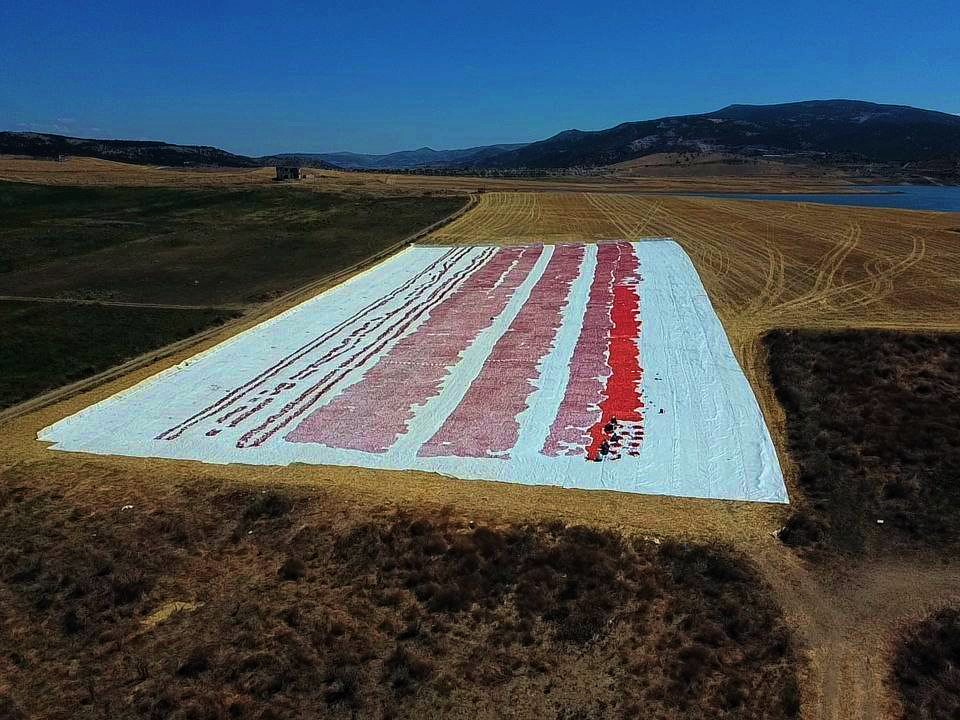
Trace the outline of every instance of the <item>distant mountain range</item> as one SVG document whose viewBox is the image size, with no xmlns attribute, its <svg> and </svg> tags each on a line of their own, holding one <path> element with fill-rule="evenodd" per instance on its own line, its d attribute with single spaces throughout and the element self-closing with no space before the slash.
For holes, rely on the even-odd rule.
<svg viewBox="0 0 960 720">
<path fill-rule="evenodd" d="M 522 148 L 524 143 L 483 146 L 451 150 L 435 150 L 428 147 L 412 150 L 380 155 L 345 152 L 311 154 L 307 153 L 292 153 L 263 157 L 261 161 L 298 162 L 306 166 L 318 161 L 346 169 L 386 169 L 395 170 L 404 169 L 458 167 L 476 165 L 505 152 Z"/>
<path fill-rule="evenodd" d="M 714 112 L 626 123 L 601 131 L 567 130 L 545 140 L 526 144 L 504 144 L 452 150 L 421 149 L 380 155 L 349 153 L 287 153 L 256 158 L 236 155 L 212 147 L 175 145 L 160 142 L 83 139 L 37 133 L 0 132 L 0 153 L 52 157 L 62 154 L 95 157 L 133 163 L 163 165 L 216 165 L 232 167 L 256 167 L 287 163 L 316 167 L 367 170 L 449 169 L 454 170 L 536 170 L 602 167 L 656 153 L 724 153 L 749 157 L 777 156 L 786 160 L 816 159 L 825 162 L 902 163 L 936 163 L 960 170 L 960 116 L 909 107 L 848 100 L 827 100 L 768 105 L 732 105 Z"/>
<path fill-rule="evenodd" d="M 397 170 L 462 166 L 471 166 L 503 152 L 520 148 L 524 144 L 506 144 L 450 150 L 434 150 L 429 147 L 380 155 L 345 152 L 329 153 L 288 153 L 257 157 L 242 156 L 209 146 L 178 145 L 155 141 L 86 139 L 37 132 L 0 132 L 0 154 L 53 158 L 63 155 L 89 157 L 139 164 L 170 166 L 212 166 L 252 168 L 282 164 L 297 164 L 308 167 L 332 169 Z"/>
</svg>

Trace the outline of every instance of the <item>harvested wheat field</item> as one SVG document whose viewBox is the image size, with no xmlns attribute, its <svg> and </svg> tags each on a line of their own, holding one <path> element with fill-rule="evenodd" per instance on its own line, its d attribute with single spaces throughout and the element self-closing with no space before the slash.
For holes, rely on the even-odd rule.
<svg viewBox="0 0 960 720">
<path fill-rule="evenodd" d="M 688 197 L 657 197 L 577 193 L 487 193 L 477 209 L 432 236 L 434 243 L 569 242 L 618 238 L 630 240 L 653 236 L 669 236 L 679 242 L 693 261 L 744 368 L 762 399 L 769 423 L 777 424 L 778 411 L 770 395 L 758 340 L 769 329 L 791 327 L 822 328 L 864 327 L 913 330 L 960 330 L 960 219 L 951 214 L 836 207 L 806 203 L 783 203 Z"/>
<path fill-rule="evenodd" d="M 361 629 L 345 621 L 340 601 L 324 600 L 322 643 L 369 632 L 380 637 L 314 679 L 326 702 L 344 717 L 355 711 L 350 695 L 376 681 L 398 716 L 412 716 L 434 697 L 468 702 L 469 692 L 423 658 L 432 648 L 445 647 L 496 689 L 497 702 L 514 702 L 533 718 L 547 686 L 530 678 L 559 666 L 573 678 L 595 665 L 592 654 L 574 655 L 553 666 L 555 654 L 564 652 L 566 620 L 537 605 L 514 617 L 510 638 L 487 638 L 499 650 L 479 661 L 457 643 L 503 612 L 502 597 L 537 597 L 527 571 L 481 582 L 498 588 L 496 603 L 470 617 L 447 584 L 461 569 L 428 559 L 448 556 L 470 536 L 470 552 L 491 563 L 531 544 L 543 555 L 581 537 L 567 527 L 582 524 L 613 535 L 588 535 L 589 562 L 608 563 L 616 598 L 589 616 L 597 633 L 616 623 L 616 644 L 591 646 L 597 635 L 574 639 L 594 652 L 620 653 L 608 673 L 614 680 L 587 693 L 605 708 L 592 716 L 604 718 L 655 706 L 657 717 L 695 717 L 700 701 L 718 717 L 891 718 L 904 715 L 891 671 L 895 638 L 929 614 L 960 599 L 960 563 L 924 555 L 884 554 L 852 563 L 832 557 L 815 561 L 782 545 L 773 534 L 786 524 L 792 510 L 784 505 L 703 500 L 453 480 L 425 472 L 340 467 L 209 465 L 186 461 L 49 452 L 37 432 L 255 325 L 252 318 L 98 387 L 5 423 L 0 468 L 12 488 L 8 502 L 30 502 L 38 518 L 57 514 L 65 501 L 78 507 L 76 518 L 64 511 L 49 546 L 75 521 L 100 534 L 103 518 L 126 517 L 119 510 L 212 496 L 218 510 L 198 520 L 232 569 L 284 563 L 280 573 L 291 583 L 320 572 L 319 566 L 349 555 L 351 578 L 363 577 L 363 600 L 379 608 Z M 960 217 L 947 214 L 584 191 L 559 183 L 547 192 L 483 192 L 475 208 L 420 242 L 456 246 L 559 244 L 672 237 L 692 260 L 763 411 L 792 501 L 802 503 L 805 495 L 787 446 L 787 419 L 769 381 L 763 335 L 780 328 L 960 331 Z M 214 579 L 224 566 L 204 559 L 196 534 L 145 511 L 167 536 L 187 535 L 169 557 L 202 571 L 203 582 L 161 580 L 130 589 L 128 578 L 111 591 L 130 600 L 113 613 L 150 617 L 177 601 L 184 632 L 195 632 L 221 600 Z M 306 633 L 300 610 L 288 608 L 275 617 L 262 608 L 237 605 L 234 614 L 247 639 L 229 652 L 249 674 L 284 647 L 281 673 L 303 658 L 290 639 Z M 171 702 L 209 702 L 190 695 L 221 670 L 214 637 L 202 637 L 203 647 L 186 647 L 170 627 L 155 637 L 138 628 L 136 644 L 144 652 L 159 643 L 171 678 Z M 133 657 L 117 657 L 107 676 L 145 702 L 159 681 Z M 320 559 L 296 556 L 288 566 L 282 553 L 300 553 L 311 535 L 335 530 L 344 534 Z M 779 685 L 765 691 L 753 681 L 721 682 L 721 668 L 748 661 L 759 677 L 777 677 Z M 651 568 L 651 621 L 626 596 L 647 582 L 635 567 Z M 716 629 L 737 602 L 755 608 L 759 623 Z M 230 676 L 231 691 L 255 704 L 276 691 Z M 718 581 L 739 588 L 739 595 L 718 591 L 702 609 L 686 593 Z M 247 505 L 267 487 L 294 494 L 297 512 L 282 504 Z M 567 694 L 549 700 L 557 717 L 591 716 Z M 693 639 L 679 651 L 667 635 L 648 647 L 642 644 L 667 627 L 682 627 Z M 264 594 L 271 572 L 250 569 L 244 584 L 252 595 Z M 98 612 L 85 606 L 62 620 L 73 634 Z M 665 676 L 621 703 L 623 687 L 662 672 Z M 284 608 L 305 591 L 288 583 L 271 604 Z M 549 578 L 575 576 L 583 567 L 568 568 L 554 552 Z M 685 687 L 697 687 L 694 705 L 675 706 L 670 699 Z M 30 564 L 15 570 L 32 582 L 54 582 Z M 579 591 L 545 581 L 539 568 L 536 576 L 558 599 Z M 745 589 L 764 582 L 778 610 Z M 533 627 L 556 646 L 524 645 Z M 748 652 L 729 644 L 740 631 L 755 644 Z M 216 528 L 221 509 L 236 527 L 231 534 Z M 799 705 L 792 679 L 780 671 L 787 661 L 798 675 Z M 400 566 L 390 559 L 401 551 L 418 559 Z M 691 617 L 709 618 L 709 628 L 690 627 Z M 42 478 L 43 497 L 34 497 L 31 483 Z M 281 695 L 290 702 L 295 690 L 281 681 Z M 277 312 L 309 298 L 287 298 Z M 666 652 L 676 672 L 656 662 Z M 267 627 L 273 649 L 259 645 Z M 571 599 L 571 614 L 589 610 Z M 106 640 L 122 648 L 123 632 Z M 745 565 L 727 565 L 727 551 Z M 76 702 L 86 697 L 77 679 Z M 407 514 L 430 518 L 423 526 Z M 230 542 L 246 554 L 233 556 Z"/>
</svg>

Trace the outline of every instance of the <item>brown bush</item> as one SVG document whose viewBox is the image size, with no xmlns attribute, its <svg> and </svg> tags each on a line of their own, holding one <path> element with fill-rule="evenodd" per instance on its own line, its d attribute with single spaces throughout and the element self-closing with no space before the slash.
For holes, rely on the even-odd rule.
<svg viewBox="0 0 960 720">
<path fill-rule="evenodd" d="M 722 548 L 636 542 L 613 532 L 561 524 L 496 526 L 439 514 L 365 514 L 312 497 L 222 490 L 208 480 L 179 489 L 173 501 L 140 499 L 135 510 L 75 506 L 58 493 L 42 491 L 23 483 L 17 469 L 0 473 L 0 580 L 9 602 L 0 607 L 0 643 L 9 651 L 10 687 L 0 705 L 10 717 L 97 718 L 423 717 L 467 712 L 476 717 L 499 717 L 509 702 L 519 717 L 621 717 L 638 707 L 650 717 L 784 718 L 796 716 L 793 650 L 789 634 L 754 571 Z M 173 599 L 203 603 L 147 628 L 144 621 Z"/>
<path fill-rule="evenodd" d="M 307 567 L 303 560 L 296 558 L 288 558 L 280 567 L 277 574 L 283 579 L 293 581 L 302 579 L 306 575 Z"/>
<path fill-rule="evenodd" d="M 944 609 L 912 627 L 900 638 L 893 662 L 892 680 L 899 693 L 903 706 L 905 720 L 924 720 L 930 718 L 960 718 L 960 611 L 953 609 Z"/>
<path fill-rule="evenodd" d="M 859 555 L 865 552 L 889 552 L 908 549 L 951 553 L 960 546 L 960 423 L 960 334 L 913 334 L 875 331 L 816 332 L 812 331 L 778 331 L 766 335 L 771 375 L 779 399 L 786 411 L 789 451 L 799 467 L 799 478 L 804 497 L 794 498 L 798 511 L 781 534 L 785 543 L 821 554 Z"/>
</svg>

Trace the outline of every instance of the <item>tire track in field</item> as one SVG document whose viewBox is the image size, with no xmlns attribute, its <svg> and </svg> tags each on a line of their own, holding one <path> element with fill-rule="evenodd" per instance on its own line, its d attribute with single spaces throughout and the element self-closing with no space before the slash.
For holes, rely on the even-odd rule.
<svg viewBox="0 0 960 720">
<path fill-rule="evenodd" d="M 617 214 L 610 211 L 601 200 L 599 195 L 585 194 L 586 199 L 593 207 L 599 211 L 604 218 L 617 229 L 617 234 L 624 239 L 630 239 L 628 227 L 621 221 Z"/>
<path fill-rule="evenodd" d="M 823 257 L 817 267 L 812 286 L 807 292 L 792 300 L 782 302 L 770 309 L 773 314 L 782 314 L 785 310 L 817 304 L 824 305 L 829 297 L 834 294 L 831 290 L 837 273 L 846 260 L 859 243 L 862 233 L 862 229 L 859 223 L 853 223 L 844 234 L 840 242 L 835 244 Z"/>
<path fill-rule="evenodd" d="M 862 237 L 862 227 L 859 223 L 855 223 L 850 226 L 845 234 L 844 239 L 833 253 L 829 253 L 825 259 L 816 279 L 812 291 L 813 295 L 823 294 L 834 285 L 835 279 L 838 271 L 859 243 Z"/>
<path fill-rule="evenodd" d="M 838 283 L 836 279 L 837 273 L 851 269 L 848 265 L 850 256 L 854 249 L 862 253 L 892 251 L 896 250 L 884 248 L 882 243 L 874 242 L 868 249 L 863 242 L 863 222 L 874 219 L 864 214 L 854 214 L 855 219 L 841 243 L 828 252 L 812 275 L 814 287 L 808 292 L 773 309 L 783 312 L 792 311 L 818 303 L 826 303 L 829 310 L 838 311 L 875 303 L 889 295 L 896 289 L 893 278 L 916 264 L 921 258 L 916 256 L 916 246 L 908 256 L 909 260 L 906 264 L 896 263 L 886 255 L 867 259 L 863 264 L 866 279 Z M 808 204 L 803 204 L 804 209 L 814 212 L 821 209 Z M 835 300 L 845 295 L 850 295 L 844 302 L 837 304 Z M 800 275 L 800 269 L 795 267 L 795 274 Z"/>
<path fill-rule="evenodd" d="M 765 258 L 762 288 L 759 295 L 747 305 L 767 304 L 782 297 L 786 289 L 785 258 L 784 254 L 776 245 L 775 238 L 778 230 L 795 230 L 794 224 L 774 222 L 769 215 L 759 215 L 743 210 L 749 203 L 730 201 L 722 201 L 717 209 L 701 202 L 696 203 L 707 209 L 738 219 L 730 223 L 725 235 L 737 238 L 740 242 L 752 245 L 758 255 L 762 254 Z M 762 226 L 766 233 L 764 237 L 759 229 L 753 230 L 747 227 L 748 222 Z M 731 259 L 730 252 L 722 252 L 728 270 Z M 692 198 L 694 202 L 704 200 L 700 198 Z M 758 242 L 757 238 L 762 238 L 763 242 Z"/>
<path fill-rule="evenodd" d="M 469 223 L 465 235 L 465 240 L 469 242 L 478 242 L 486 240 L 495 230 L 504 214 L 508 203 L 504 194 L 498 192 L 484 195 L 481 204 L 482 213 L 478 215 L 475 222 Z"/>
<path fill-rule="evenodd" d="M 683 198 L 702 213 L 682 213 L 681 209 L 670 213 L 670 227 L 666 230 L 683 242 L 701 269 L 705 265 L 722 285 L 721 298 L 738 309 L 735 314 L 743 322 L 757 326 L 767 324 L 767 317 L 778 304 L 797 299 L 788 297 L 802 287 L 804 275 L 812 285 L 817 274 L 816 269 L 804 267 L 794 256 L 789 259 L 779 246 L 777 239 L 780 232 L 796 234 L 796 225 L 777 221 L 777 216 L 756 212 L 751 203 L 732 201 L 715 202 L 704 198 Z M 717 287 L 713 284 L 711 292 L 716 293 Z"/>
<path fill-rule="evenodd" d="M 463 215 L 437 235 L 437 239 L 442 239 L 443 243 L 474 242 L 488 234 L 489 229 L 497 222 L 498 217 L 497 212 L 504 203 L 503 197 L 504 193 L 494 192 L 481 195 L 476 207 L 470 212 Z"/>
<path fill-rule="evenodd" d="M 722 300 L 736 310 L 738 315 L 742 313 L 763 285 L 769 273 L 768 263 L 757 260 L 764 257 L 762 246 L 757 243 L 756 238 L 744 233 L 720 230 L 714 222 L 700 218 L 693 213 L 681 215 L 678 211 L 664 208 L 661 216 L 664 222 L 664 234 L 674 236 L 692 256 L 701 272 L 708 270 L 713 280 L 710 284 L 714 293 L 719 293 Z M 737 240 L 739 253 L 736 273 L 731 271 L 731 248 L 733 239 Z M 749 265 L 743 264 L 745 258 L 749 259 Z M 751 252 L 743 254 L 747 247 Z"/>
<path fill-rule="evenodd" d="M 897 263 L 891 256 L 881 256 L 869 259 L 863 265 L 868 278 L 863 281 L 863 295 L 855 304 L 861 306 L 871 305 L 885 299 L 894 293 L 896 289 L 896 278 L 906 272 L 924 259 L 926 255 L 926 242 L 922 236 L 911 236 L 912 248 L 909 254 Z"/>
<path fill-rule="evenodd" d="M 497 212 L 488 212 L 488 220 L 482 226 L 482 232 L 475 235 L 475 239 L 487 242 L 498 242 L 504 239 L 505 231 L 512 227 L 523 226 L 522 222 L 528 200 L 526 199 L 527 193 L 497 193 Z"/>
<path fill-rule="evenodd" d="M 662 210 L 662 204 L 655 200 L 651 201 L 621 196 L 606 196 L 606 202 L 611 211 L 626 216 L 632 221 L 636 221 L 632 226 L 628 226 L 628 239 L 633 240 L 641 239 L 646 232 L 652 221 Z"/>
<path fill-rule="evenodd" d="M 895 291 L 897 278 L 921 262 L 926 258 L 927 246 L 925 238 L 921 235 L 916 235 L 911 237 L 912 243 L 912 248 L 909 254 L 898 262 L 893 263 L 891 257 L 885 257 L 881 259 L 891 263 L 886 271 L 881 270 L 872 278 L 875 290 L 860 305 L 872 304 L 887 297 Z"/>
<path fill-rule="evenodd" d="M 730 232 L 717 230 L 712 224 L 696 221 L 692 215 L 688 218 L 665 208 L 662 202 L 656 201 L 656 212 L 642 216 L 633 210 L 629 203 L 646 202 L 633 198 L 610 198 L 614 210 L 629 215 L 635 220 L 640 217 L 638 226 L 647 229 L 653 220 L 657 220 L 657 235 L 672 235 L 683 244 L 694 260 L 701 274 L 709 273 L 713 281 L 707 284 L 733 302 L 734 289 L 729 288 L 731 281 L 744 291 L 741 295 L 747 298 L 750 288 L 746 283 L 752 278 L 748 273 L 731 273 L 730 242 Z M 741 237 L 743 243 L 752 241 L 743 230 L 732 233 Z M 758 277 L 770 275 L 769 270 L 761 272 L 755 273 Z M 742 308 L 737 315 L 747 312 Z M 759 287 L 759 282 L 754 284 Z"/>
<path fill-rule="evenodd" d="M 486 193 L 481 202 L 482 213 L 468 226 L 465 239 L 469 242 L 478 242 L 486 239 L 496 227 L 499 221 L 503 216 L 507 202 L 503 193 Z"/>
<path fill-rule="evenodd" d="M 763 213 L 758 203 L 735 201 L 725 201 L 720 204 L 720 211 L 735 217 L 742 217 L 769 229 L 769 235 L 763 243 L 755 244 L 757 251 L 768 254 L 772 252 L 780 256 L 773 267 L 783 267 L 783 273 L 779 281 L 773 287 L 781 288 L 778 294 L 767 293 L 761 294 L 752 304 L 772 311 L 778 299 L 782 302 L 792 302 L 807 296 L 811 291 L 806 290 L 788 300 L 786 296 L 786 259 L 784 253 L 777 246 L 777 232 L 782 231 L 787 234 L 796 234 L 798 223 L 778 222 L 784 216 L 773 213 Z M 822 272 L 820 266 L 823 262 L 815 266 L 807 266 L 800 262 L 798 258 L 793 258 L 791 277 L 799 281 L 805 276 L 808 283 L 816 284 Z M 814 209 L 813 205 L 802 203 L 797 206 L 799 211 Z M 828 241 L 830 255 L 837 251 L 836 243 Z M 752 234 L 753 238 L 759 236 L 758 232 Z"/>
<path fill-rule="evenodd" d="M 830 282 L 821 285 L 820 289 L 794 301 L 783 303 L 775 308 L 778 314 L 792 314 L 815 305 L 825 305 L 833 311 L 847 310 L 876 303 L 890 296 L 896 289 L 896 278 L 909 270 L 923 260 L 926 255 L 926 242 L 922 236 L 913 236 L 911 250 L 896 263 L 888 256 L 880 259 L 890 263 L 884 271 L 877 265 L 876 272 L 863 279 L 837 285 Z M 846 303 L 831 304 L 834 299 L 849 294 L 854 295 Z M 855 297 L 860 291 L 864 291 L 859 300 Z M 835 269 L 831 276 L 835 276 Z"/>
<path fill-rule="evenodd" d="M 758 318 L 764 314 L 770 306 L 782 299 L 785 291 L 786 274 L 785 265 L 786 261 L 783 253 L 771 245 L 763 248 L 767 259 L 766 266 L 766 273 L 764 284 L 759 293 L 745 308 L 744 314 L 753 318 Z"/>
</svg>

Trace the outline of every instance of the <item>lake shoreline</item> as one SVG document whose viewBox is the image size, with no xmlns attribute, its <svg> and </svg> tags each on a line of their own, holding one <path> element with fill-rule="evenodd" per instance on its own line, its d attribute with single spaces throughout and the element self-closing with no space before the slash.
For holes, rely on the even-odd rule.
<svg viewBox="0 0 960 720">
<path fill-rule="evenodd" d="M 836 190 L 825 192 L 792 193 L 686 192 L 649 193 L 653 195 L 670 195 L 686 197 L 700 197 L 720 199 L 796 202 L 807 202 L 826 205 L 955 213 L 960 213 L 960 186 L 908 185 L 850 185 L 850 191 Z"/>
</svg>

